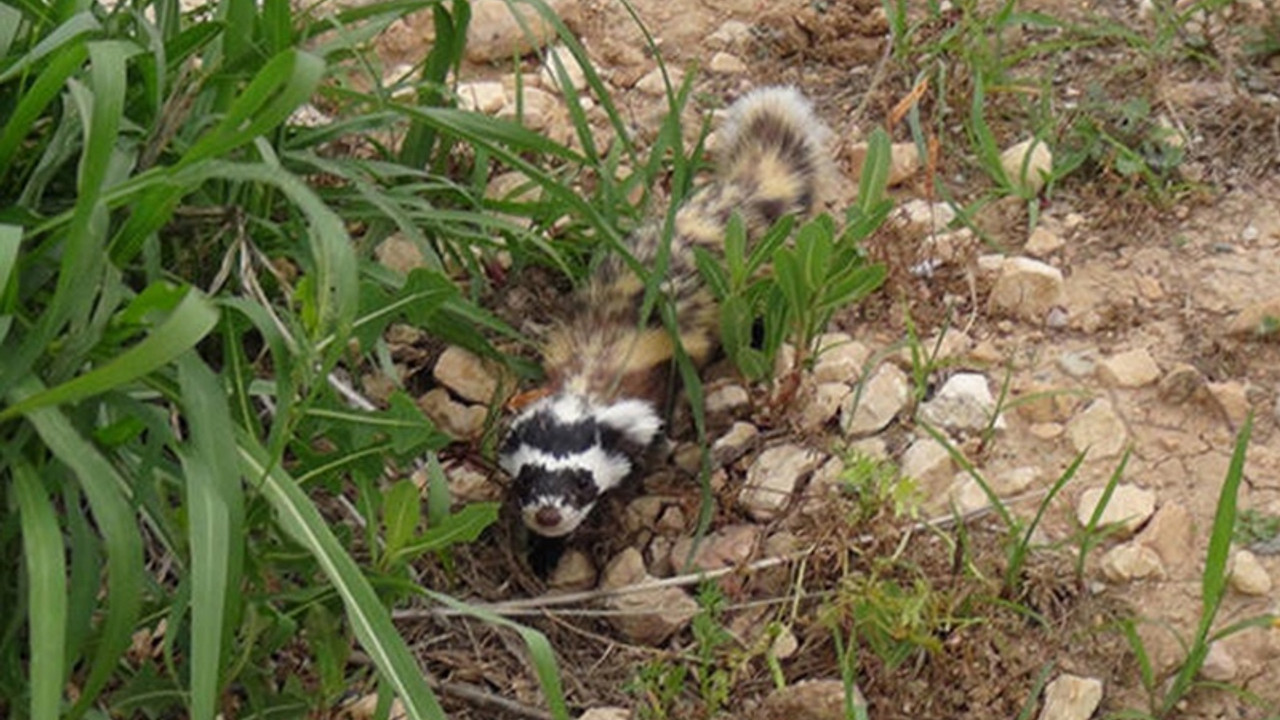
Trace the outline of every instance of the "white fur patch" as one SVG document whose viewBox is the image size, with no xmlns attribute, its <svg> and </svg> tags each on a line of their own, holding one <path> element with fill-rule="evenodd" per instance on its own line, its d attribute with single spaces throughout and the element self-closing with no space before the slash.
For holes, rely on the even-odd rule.
<svg viewBox="0 0 1280 720">
<path fill-rule="evenodd" d="M 590 503 L 580 508 L 571 506 L 565 503 L 562 498 L 542 496 L 535 499 L 533 503 L 522 508 L 522 518 L 526 526 L 545 537 L 561 537 L 567 535 L 577 528 L 588 516 L 595 503 Z M 558 511 L 561 519 L 556 525 L 548 527 L 539 523 L 537 517 L 539 511 L 550 506 Z"/>
<path fill-rule="evenodd" d="M 631 442 L 645 448 L 655 439 L 663 423 L 650 403 L 636 399 L 625 399 L 611 405 L 599 408 L 594 412 L 598 422 L 618 430 Z"/>
<path fill-rule="evenodd" d="M 511 453 L 500 458 L 500 465 L 512 478 L 516 477 L 525 465 L 537 465 L 549 471 L 568 469 L 580 469 L 588 471 L 594 479 L 601 494 L 619 484 L 631 471 L 631 462 L 624 456 L 607 452 L 604 448 L 597 445 L 584 452 L 573 453 L 563 457 L 557 457 L 523 443 Z"/>
</svg>

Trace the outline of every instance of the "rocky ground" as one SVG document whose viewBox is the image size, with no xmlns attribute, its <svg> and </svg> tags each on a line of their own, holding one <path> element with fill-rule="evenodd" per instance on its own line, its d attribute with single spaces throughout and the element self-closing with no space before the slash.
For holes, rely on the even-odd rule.
<svg viewBox="0 0 1280 720">
<path fill-rule="evenodd" d="M 1174 670 L 1198 619 L 1208 533 L 1237 432 L 1250 412 L 1256 418 L 1239 506 L 1265 517 L 1280 517 L 1280 354 L 1274 319 L 1280 316 L 1280 105 L 1275 70 L 1178 66 L 1141 81 L 1186 149 L 1187 188 L 1158 198 L 1105 174 L 1062 179 L 1029 219 L 1025 203 L 990 202 L 974 221 L 988 242 L 950 222 L 956 212 L 934 196 L 932 170 L 962 205 L 989 190 L 968 161 L 914 157 L 905 141 L 895 154 L 895 216 L 870 250 L 891 265 L 891 280 L 876 300 L 841 317 L 788 412 L 771 414 L 767 389 L 743 384 L 725 369 L 709 372 L 707 405 L 714 432 L 711 535 L 696 549 L 694 565 L 705 570 L 732 569 L 721 585 L 733 608 L 719 619 L 741 642 L 756 670 L 738 672 L 731 712 L 762 717 L 840 717 L 842 692 L 830 641 L 786 606 L 813 608 L 805 598 L 846 576 L 820 563 L 870 563 L 872 553 L 903 554 L 946 578 L 951 558 L 931 534 L 898 521 L 886 537 L 874 537 L 885 516 L 834 540 L 828 532 L 831 489 L 848 480 L 846 448 L 898 463 L 921 491 L 920 517 L 949 517 L 951 508 L 973 517 L 976 554 L 999 554 L 987 495 L 922 426 L 939 427 L 1020 516 L 1028 516 L 1078 454 L 1086 453 L 1078 473 L 1052 505 L 1036 538 L 1050 546 L 1074 538 L 1127 449 L 1132 451 L 1103 519 L 1120 525 L 1091 555 L 1083 589 L 1051 566 L 1066 563 L 1061 547 L 1032 563 L 1059 599 L 1050 634 L 1009 624 L 993 637 L 956 633 L 935 654 L 969 657 L 966 641 L 1034 645 L 939 674 L 922 661 L 892 669 L 868 660 L 861 680 L 874 717 L 1012 717 L 1026 700 L 1030 682 L 1001 699 L 1008 672 L 1028 679 L 1053 661 L 1042 718 L 1088 717 L 1100 701 L 1105 711 L 1144 706 L 1136 664 L 1113 625 L 1108 636 L 1099 617 L 1134 616 L 1157 675 Z M 669 464 L 615 515 L 626 533 L 601 531 L 565 558 L 552 581 L 564 603 L 516 602 L 540 590 L 496 539 L 464 580 L 475 596 L 521 611 L 560 642 L 570 698 L 593 718 L 626 717 L 603 708 L 636 698 L 623 687 L 640 663 L 696 651 L 687 630 L 699 607 L 692 584 L 669 581 L 690 551 L 701 499 L 691 475 L 699 457 L 686 436 Z M 882 63 L 886 25 L 880 3 L 783 3 L 638 0 L 634 5 L 674 69 L 699 64 L 698 93 L 727 100 L 754 86 L 781 81 L 801 86 L 840 136 L 838 156 L 852 178 L 861 132 L 881 122 L 912 85 L 911 72 Z M 655 63 L 625 7 L 605 0 L 549 2 L 580 39 L 642 136 L 665 110 Z M 1204 694 L 1179 710 L 1183 717 L 1268 717 L 1280 703 L 1280 629 L 1257 627 L 1216 642 L 1201 676 L 1256 695 L 1261 707 L 1228 692 Z M 500 117 L 513 114 L 511 56 L 555 41 L 533 20 L 533 38 L 521 33 L 500 0 L 477 0 L 460 94 L 463 104 Z M 423 407 L 463 439 L 481 432 L 497 378 L 474 359 L 453 349 L 433 361 L 438 387 L 423 397 Z M 1280 610 L 1280 543 L 1263 540 L 1233 549 L 1230 588 L 1218 625 Z M 536 706 L 533 681 L 514 665 L 423 642 L 422 656 L 441 678 L 488 684 Z M 533 54 L 523 62 L 525 123 L 567 143 L 573 137 L 556 83 Z M 394 28 L 381 47 L 388 67 L 413 62 L 422 52 L 426 20 Z M 496 485 L 478 466 L 458 462 L 449 469 L 459 496 L 494 496 Z M 1145 22 L 1141 8 L 1099 8 L 1041 0 L 1038 10 L 1078 17 L 1103 10 L 1130 24 Z M 1103 77 L 1097 50 L 1062 71 L 1067 94 Z M 923 348 L 935 357 L 925 374 L 904 342 L 906 310 L 916 319 Z M 945 704 L 939 682 L 988 689 Z M 765 656 L 778 663 L 789 690 L 771 695 Z M 1030 131 L 1013 127 L 1000 140 L 1012 147 Z M 586 87 L 570 62 L 572 82 Z"/>
</svg>

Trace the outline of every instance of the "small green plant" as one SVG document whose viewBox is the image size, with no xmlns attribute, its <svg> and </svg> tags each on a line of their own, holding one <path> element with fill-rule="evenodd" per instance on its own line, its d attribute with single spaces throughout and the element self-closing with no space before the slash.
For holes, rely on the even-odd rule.
<svg viewBox="0 0 1280 720">
<path fill-rule="evenodd" d="M 1233 539 L 1238 544 L 1248 546 L 1259 544 L 1273 544 L 1280 536 L 1280 515 L 1268 513 L 1252 509 L 1240 512 Z"/>
<path fill-rule="evenodd" d="M 988 481 L 973 464 L 950 440 L 945 434 L 925 422 L 920 426 L 937 442 L 945 448 L 955 463 L 977 483 L 987 497 L 991 506 L 1004 525 L 1006 534 L 1005 549 L 1007 559 L 1003 584 L 1003 590 L 1006 596 L 1015 600 L 1022 597 L 1025 565 L 1032 549 L 1031 542 L 1035 532 L 1052 502 L 1076 474 L 1085 458 L 1085 452 L 1080 453 L 1057 478 L 1037 507 L 1036 512 L 1030 522 L 1026 522 L 1010 511 Z M 1086 538 L 1094 537 L 1091 531 L 1111 495 L 1108 491 L 1095 512 L 1095 518 L 1090 528 L 1086 528 Z M 1113 489 L 1115 484 L 1122 475 L 1128 456 L 1127 452 L 1113 473 L 1109 488 Z M 1080 558 L 1084 557 L 1088 548 L 1082 544 Z"/>
<path fill-rule="evenodd" d="M 639 665 L 636 677 L 631 680 L 627 687 L 628 692 L 636 697 L 639 704 L 635 707 L 639 720 L 663 720 L 680 717 L 680 700 L 686 688 L 688 670 L 686 666 L 668 659 L 654 659 Z"/>
<path fill-rule="evenodd" d="M 844 468 L 839 477 L 840 488 L 855 499 L 856 507 L 854 525 L 871 519 L 887 508 L 894 517 L 914 516 L 916 510 L 917 488 L 913 479 L 901 475 L 898 465 L 887 459 L 879 459 L 862 452 L 852 451 L 842 457 Z"/>
<path fill-rule="evenodd" d="M 859 244 L 883 223 L 893 204 L 884 197 L 889 161 L 888 135 L 879 130 L 871 137 L 860 183 L 859 200 L 846 213 L 844 228 L 838 232 L 834 220 L 823 214 L 799 226 L 792 244 L 787 243 L 794 221 L 785 217 L 751 247 L 747 247 L 745 226 L 740 218 L 732 219 L 727 230 L 723 263 L 698 249 L 699 270 L 719 301 L 721 340 L 727 354 L 747 378 L 762 379 L 771 374 L 775 355 L 787 339 L 796 347 L 798 371 L 816 351 L 816 342 L 836 311 L 860 300 L 880 286 L 886 274 L 884 266 L 868 263 Z M 762 348 L 752 345 L 753 329 L 758 321 L 764 326 Z"/>
<path fill-rule="evenodd" d="M 1240 485 L 1243 481 L 1246 453 L 1252 430 L 1253 418 L 1250 414 L 1239 431 L 1229 466 L 1220 491 L 1201 580 L 1201 610 L 1195 633 L 1189 642 L 1184 642 L 1186 655 L 1168 682 L 1156 676 L 1144 644 L 1131 622 L 1125 625 L 1124 630 L 1139 665 L 1143 683 L 1150 696 L 1148 714 L 1134 715 L 1161 719 L 1175 716 L 1180 703 L 1198 686 L 1205 683 L 1197 679 L 1213 643 L 1248 629 L 1273 627 L 1278 617 L 1271 615 L 1261 615 L 1236 622 L 1215 631 L 1214 626 L 1227 590 L 1228 567 L 1231 544 L 1237 532 L 1237 500 Z"/>
<path fill-rule="evenodd" d="M 701 610 L 691 619 L 691 630 L 693 635 L 698 663 L 693 672 L 698 683 L 699 693 L 706 717 L 715 717 L 727 703 L 732 685 L 732 675 L 724 664 L 725 649 L 734 641 L 732 636 L 723 626 L 724 595 L 715 582 L 704 582 L 701 587 L 697 599 Z"/>
<path fill-rule="evenodd" d="M 919 655 L 937 652 L 942 649 L 941 630 L 966 622 L 949 615 L 947 595 L 935 589 L 927 577 L 888 558 L 873 560 L 870 572 L 849 575 L 843 578 L 834 599 L 825 606 L 819 617 L 835 633 L 847 631 L 891 669 Z"/>
</svg>

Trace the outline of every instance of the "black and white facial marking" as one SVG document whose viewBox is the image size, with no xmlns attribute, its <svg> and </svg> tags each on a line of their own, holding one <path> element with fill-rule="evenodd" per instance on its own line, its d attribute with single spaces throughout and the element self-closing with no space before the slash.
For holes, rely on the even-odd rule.
<svg viewBox="0 0 1280 720">
<path fill-rule="evenodd" d="M 628 398 L 609 405 L 599 405 L 575 394 L 562 394 L 543 399 L 530 406 L 514 420 L 500 450 L 499 464 L 512 477 L 514 490 L 526 525 L 541 536 L 554 537 L 566 536 L 580 525 L 601 495 L 619 484 L 635 469 L 638 456 L 654 442 L 663 424 L 656 412 L 647 402 Z"/>
</svg>

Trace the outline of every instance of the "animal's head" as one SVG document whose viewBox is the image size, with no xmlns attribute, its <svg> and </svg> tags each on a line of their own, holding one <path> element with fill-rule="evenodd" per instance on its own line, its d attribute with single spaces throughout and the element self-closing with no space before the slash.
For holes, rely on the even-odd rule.
<svg viewBox="0 0 1280 720">
<path fill-rule="evenodd" d="M 579 395 L 565 393 L 541 399 L 528 407 L 515 418 L 500 450 L 499 464 L 512 477 L 514 492 L 526 525 L 541 536 L 558 537 L 569 534 L 586 518 L 601 495 L 619 484 L 635 469 L 637 457 L 655 441 L 662 424 L 656 412 L 646 401 L 625 399 L 607 405 L 597 404 Z"/>
</svg>

